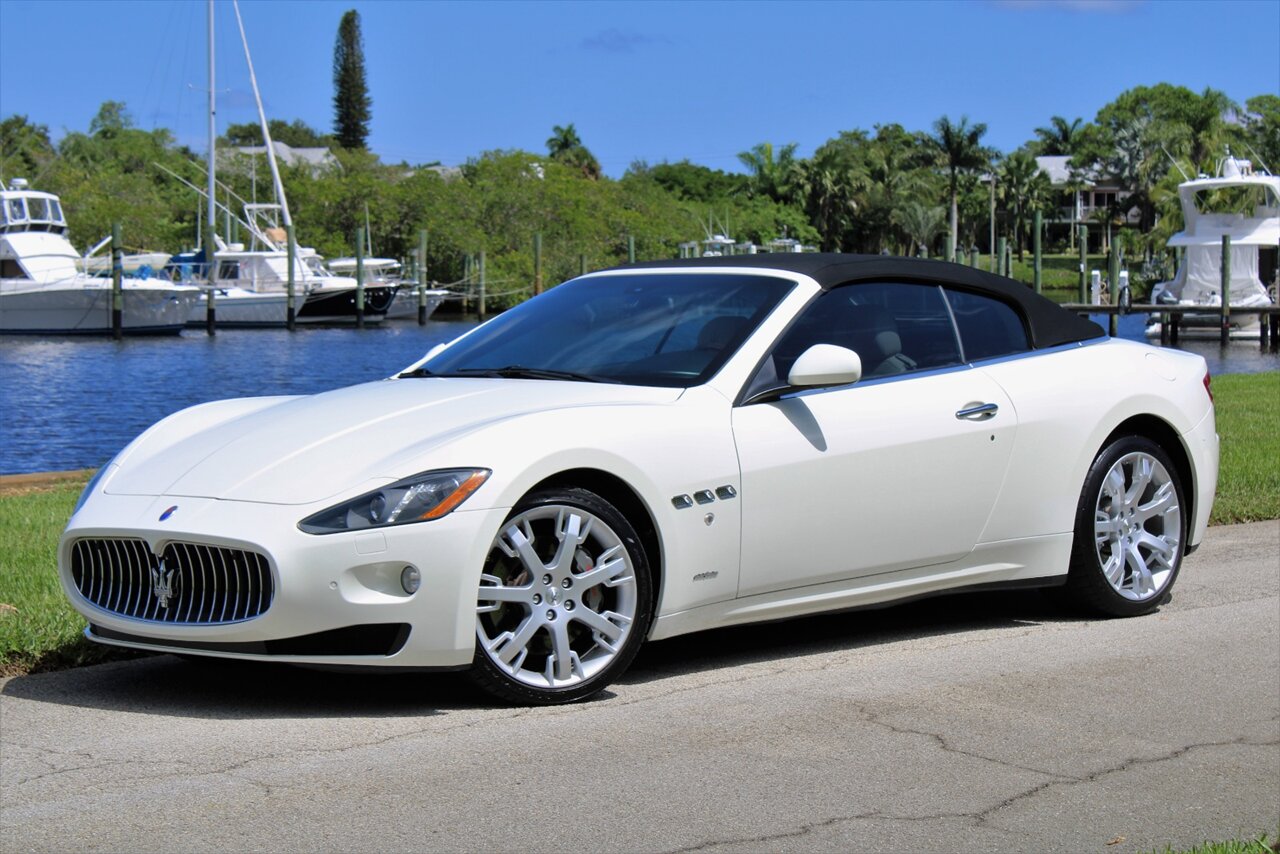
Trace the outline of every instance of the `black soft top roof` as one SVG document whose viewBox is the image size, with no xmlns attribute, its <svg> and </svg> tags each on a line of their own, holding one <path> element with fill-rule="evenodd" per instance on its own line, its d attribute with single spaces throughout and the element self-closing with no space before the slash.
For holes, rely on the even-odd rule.
<svg viewBox="0 0 1280 854">
<path fill-rule="evenodd" d="M 810 276 L 824 289 L 860 281 L 907 281 L 946 285 L 987 295 L 1014 305 L 1027 319 L 1032 346 L 1039 349 L 1102 337 L 1106 333 L 1097 324 L 1068 311 L 1019 282 L 980 270 L 949 262 L 893 256 L 817 253 L 769 253 L 756 255 L 699 258 L 646 262 L 612 268 L 617 270 L 648 268 L 731 268 L 772 269 Z"/>
</svg>

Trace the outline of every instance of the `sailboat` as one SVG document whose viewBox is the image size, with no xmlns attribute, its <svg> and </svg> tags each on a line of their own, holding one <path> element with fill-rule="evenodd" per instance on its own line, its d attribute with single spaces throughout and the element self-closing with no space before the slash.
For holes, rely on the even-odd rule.
<svg viewBox="0 0 1280 854">
<path fill-rule="evenodd" d="M 325 267 L 323 260 L 312 248 L 293 245 L 293 294 L 289 288 L 290 249 L 287 233 L 293 225 L 237 1 L 233 3 L 257 109 L 275 196 L 275 203 L 243 203 L 243 217 L 236 217 L 250 234 L 251 246 L 223 241 L 212 228 L 219 208 L 216 199 L 216 152 L 213 0 L 209 0 L 209 131 L 208 186 L 206 190 L 208 238 L 200 251 L 173 256 L 169 268 L 174 275 L 188 273 L 203 277 L 204 294 L 189 316 L 188 325 L 204 325 L 207 316 L 209 292 L 213 294 L 217 323 L 228 326 L 285 326 L 294 307 L 299 323 L 353 323 L 357 321 L 358 283 L 354 278 L 335 275 Z M 364 321 L 370 324 L 381 321 L 396 292 L 393 284 L 365 288 Z M 207 260 L 211 243 L 213 259 Z"/>
</svg>

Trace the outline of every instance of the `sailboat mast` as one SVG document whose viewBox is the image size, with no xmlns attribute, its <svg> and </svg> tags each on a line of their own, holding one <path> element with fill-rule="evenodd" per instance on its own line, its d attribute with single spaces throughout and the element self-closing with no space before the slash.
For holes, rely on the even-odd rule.
<svg viewBox="0 0 1280 854">
<path fill-rule="evenodd" d="M 208 0 L 207 14 L 208 20 L 208 127 L 207 212 L 205 221 L 211 226 L 208 234 L 212 235 L 216 214 L 215 190 L 216 106 L 215 83 L 214 0 Z M 208 262 L 212 264 L 214 248 L 211 242 L 205 249 Z"/>
<path fill-rule="evenodd" d="M 270 135 L 249 49 L 238 4 L 233 0 L 233 4 L 244 49 L 252 87 L 259 116 L 261 128 L 276 195 L 281 210 L 282 226 L 292 227 L 292 221 L 279 172 L 272 141 Z"/>
</svg>

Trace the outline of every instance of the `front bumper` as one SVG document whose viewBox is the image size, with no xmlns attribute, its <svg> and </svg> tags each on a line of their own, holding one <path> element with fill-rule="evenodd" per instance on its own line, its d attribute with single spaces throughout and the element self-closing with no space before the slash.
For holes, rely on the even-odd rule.
<svg viewBox="0 0 1280 854">
<path fill-rule="evenodd" d="M 97 492 L 73 517 L 58 546 L 59 577 L 71 604 L 96 628 L 85 634 L 100 642 L 159 651 L 314 664 L 455 669 L 469 665 L 474 655 L 476 600 L 480 571 L 490 543 L 509 510 L 505 508 L 454 512 L 438 520 L 369 531 L 322 535 L 306 535 L 295 526 L 309 511 L 301 507 L 167 496 L 120 496 Z M 218 625 L 171 624 L 124 617 L 93 605 L 77 589 L 70 570 L 72 544 L 80 538 L 142 538 L 157 556 L 172 541 L 257 551 L 268 559 L 275 589 L 273 603 L 262 615 L 242 622 Z M 392 654 L 275 654 L 271 650 L 298 651 L 297 638 L 385 624 L 408 625 L 409 631 L 402 644 L 391 644 Z M 410 596 L 400 586 L 400 575 L 405 566 L 417 567 L 422 579 L 420 588 Z M 174 504 L 178 509 L 162 523 L 159 517 Z"/>
</svg>

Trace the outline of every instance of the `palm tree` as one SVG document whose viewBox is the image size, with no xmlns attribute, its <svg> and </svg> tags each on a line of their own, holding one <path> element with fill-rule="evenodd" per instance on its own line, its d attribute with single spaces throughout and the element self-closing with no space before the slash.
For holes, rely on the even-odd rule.
<svg viewBox="0 0 1280 854">
<path fill-rule="evenodd" d="M 783 146 L 775 152 L 772 142 L 761 142 L 746 152 L 737 154 L 739 160 L 751 173 L 753 190 L 759 195 L 767 196 L 780 203 L 787 203 L 795 198 L 799 177 L 800 165 L 794 155 L 797 146 L 794 142 Z"/>
<path fill-rule="evenodd" d="M 567 152 L 581 148 L 583 144 L 572 122 L 565 126 L 553 126 L 553 135 L 545 142 L 552 158 L 555 159 Z"/>
<path fill-rule="evenodd" d="M 959 124 L 954 124 L 946 115 L 934 122 L 934 136 L 930 139 L 942 163 L 946 167 L 950 208 L 949 226 L 950 246 L 955 247 L 957 243 L 958 223 L 958 202 L 960 175 L 989 165 L 990 153 L 979 143 L 987 128 L 983 123 L 968 125 L 967 116 L 962 116 Z"/>
<path fill-rule="evenodd" d="M 909 236 L 922 257 L 928 257 L 929 247 L 945 228 L 946 209 L 941 206 L 929 207 L 917 201 L 910 201 L 892 213 L 894 220 Z"/>
<path fill-rule="evenodd" d="M 1014 215 L 1014 233 L 1019 262 L 1024 259 L 1023 238 L 1027 214 L 1043 203 L 1051 188 L 1048 177 L 1042 172 L 1033 156 L 1028 151 L 1016 151 L 1008 156 L 1000 168 L 1001 194 L 1007 204 L 1012 204 Z"/>
<path fill-rule="evenodd" d="M 1039 139 L 1038 148 L 1040 155 L 1073 155 L 1079 141 L 1079 135 L 1082 125 L 1082 118 L 1076 118 L 1069 124 L 1065 118 L 1055 115 L 1050 119 L 1050 126 L 1036 128 L 1034 132 Z"/>
<path fill-rule="evenodd" d="M 1190 133 L 1189 144 L 1189 153 L 1194 164 L 1200 169 L 1209 165 L 1207 161 L 1221 156 L 1224 150 L 1225 134 L 1227 126 L 1224 117 L 1228 112 L 1241 113 L 1240 107 L 1221 91 L 1207 88 L 1194 102 L 1188 105 L 1187 124 Z"/>
<path fill-rule="evenodd" d="M 1075 250 L 1076 233 L 1078 224 L 1077 213 L 1081 211 L 1080 198 L 1080 193 L 1087 189 L 1090 185 L 1084 172 L 1070 165 L 1067 180 L 1063 186 L 1064 190 L 1070 194 L 1071 200 L 1070 231 L 1069 235 L 1070 249 Z"/>
<path fill-rule="evenodd" d="M 796 185 L 803 188 L 810 220 L 822 235 L 822 248 L 826 251 L 840 251 L 843 247 L 845 234 L 854 226 L 854 215 L 859 207 L 858 195 L 868 187 L 867 175 L 847 153 L 834 148 L 820 149 L 811 160 L 805 161 Z"/>
<path fill-rule="evenodd" d="M 553 125 L 553 134 L 546 142 L 551 159 L 579 169 L 585 177 L 595 180 L 601 177 L 602 171 L 598 161 L 585 146 L 576 131 L 574 124 L 570 123 L 566 126 Z"/>
<path fill-rule="evenodd" d="M 1119 126 L 1114 133 L 1114 148 L 1103 164 L 1107 172 L 1115 177 L 1129 194 L 1124 203 L 1126 209 L 1138 208 L 1140 212 L 1139 229 L 1148 231 L 1154 226 L 1154 209 L 1150 196 L 1151 189 L 1166 170 L 1163 166 L 1163 154 L 1151 131 L 1151 120 L 1145 116 L 1131 120 Z"/>
</svg>

